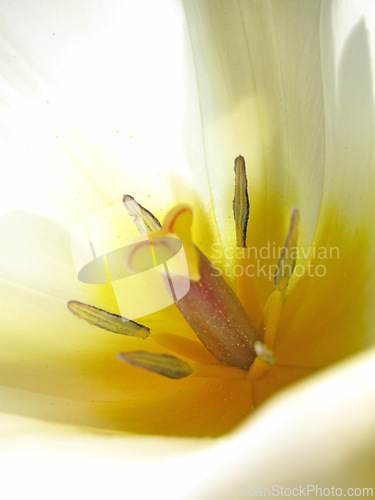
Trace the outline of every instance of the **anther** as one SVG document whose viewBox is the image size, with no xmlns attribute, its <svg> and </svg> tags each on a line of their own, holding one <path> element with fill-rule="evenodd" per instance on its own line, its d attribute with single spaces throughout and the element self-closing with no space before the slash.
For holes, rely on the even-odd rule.
<svg viewBox="0 0 375 500">
<path fill-rule="evenodd" d="M 242 156 L 238 156 L 235 160 L 234 168 L 235 176 L 235 193 L 233 203 L 233 208 L 236 231 L 236 241 L 238 247 L 246 247 L 246 243 L 247 227 L 249 215 L 249 200 L 247 186 L 247 180 L 245 162 L 244 158 Z"/>
<path fill-rule="evenodd" d="M 180 379 L 189 376 L 193 371 L 189 364 L 172 355 L 164 354 L 150 353 L 146 351 L 135 351 L 131 352 L 121 353 L 117 356 L 120 361 L 124 361 L 131 365 L 148 370 L 173 379 Z"/>
<path fill-rule="evenodd" d="M 145 233 L 152 232 L 160 230 L 161 225 L 157 218 L 149 211 L 137 202 L 132 196 L 128 195 L 123 195 L 123 203 L 129 215 L 132 217 L 135 224 L 140 233 Z"/>
<path fill-rule="evenodd" d="M 144 339 L 148 337 L 150 333 L 150 329 L 147 327 L 116 314 L 111 313 L 93 306 L 76 301 L 69 301 L 67 305 L 70 311 L 78 317 L 97 327 L 113 332 L 113 333 L 142 338 Z"/>
</svg>

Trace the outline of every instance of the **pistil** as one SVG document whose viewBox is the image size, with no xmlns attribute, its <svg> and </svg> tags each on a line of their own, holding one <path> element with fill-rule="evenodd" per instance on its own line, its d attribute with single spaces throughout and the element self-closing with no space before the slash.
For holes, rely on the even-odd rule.
<svg viewBox="0 0 375 500">
<path fill-rule="evenodd" d="M 254 345 L 255 341 L 260 339 L 260 335 L 235 294 L 223 277 L 219 275 L 206 256 L 197 249 L 200 277 L 199 281 L 190 281 L 190 291 L 181 300 L 177 301 L 176 305 L 201 342 L 221 364 L 238 368 L 248 370 L 256 356 Z"/>
<path fill-rule="evenodd" d="M 193 216 L 191 208 L 185 204 L 176 207 L 169 212 L 160 231 L 150 233 L 150 237 L 172 234 L 178 237 L 183 243 L 189 270 L 190 289 L 186 295 L 175 303 L 181 313 L 201 342 L 208 350 L 221 364 L 238 368 L 248 370 L 256 356 L 254 345 L 255 341 L 260 340 L 260 333 L 256 328 L 236 295 L 218 271 L 209 260 L 192 242 L 191 231 Z M 140 211 L 133 206 L 132 214 Z M 172 280 L 178 280 L 179 276 L 174 276 Z"/>
</svg>

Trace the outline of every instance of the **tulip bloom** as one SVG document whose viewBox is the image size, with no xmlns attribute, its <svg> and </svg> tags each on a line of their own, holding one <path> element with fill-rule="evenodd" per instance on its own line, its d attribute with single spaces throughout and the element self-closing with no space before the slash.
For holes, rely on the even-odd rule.
<svg viewBox="0 0 375 500">
<path fill-rule="evenodd" d="M 22 20 L 15 30 L 5 54 L 10 68 L 3 141 L 13 145 L 8 159 L 17 179 L 21 175 L 18 209 L 34 207 L 34 212 L 11 212 L 3 216 L 2 294 L 3 324 L 1 336 L 1 412 L 94 428 L 173 436 L 225 436 L 205 447 L 198 440 L 192 442 L 203 450 L 181 460 L 199 475 L 204 463 L 213 466 L 205 486 L 197 478 L 191 487 L 202 488 L 209 494 L 230 496 L 253 486 L 249 471 L 259 480 L 259 487 L 274 481 L 325 481 L 324 467 L 330 467 L 335 480 L 349 481 L 348 469 L 361 470 L 364 487 L 375 458 L 365 441 L 374 436 L 371 384 L 373 373 L 371 352 L 357 355 L 374 343 L 371 293 L 373 281 L 373 116 L 374 13 L 371 5 L 329 2 L 213 2 L 186 0 L 184 6 L 193 55 L 186 58 L 189 108 L 181 108 L 182 93 L 173 93 L 178 114 L 188 113 L 189 171 L 174 126 L 167 129 L 177 144 L 168 154 L 167 142 L 144 143 L 143 127 L 149 127 L 147 102 L 132 110 L 132 94 L 123 96 L 123 84 L 130 76 L 119 70 L 119 53 L 114 51 L 122 34 L 123 7 L 114 2 L 112 11 L 100 6 L 88 23 L 82 6 L 83 25 L 75 24 L 75 7 L 59 25 L 59 13 L 50 9 L 51 21 L 32 28 L 36 34 L 23 50 L 16 44 L 29 19 L 16 2 L 8 17 Z M 267 352 L 263 350 L 249 367 L 246 360 L 236 363 L 206 350 L 174 306 L 137 321 L 151 330 L 147 339 L 115 335 L 78 320 L 65 305 L 70 300 L 113 312 L 115 303 L 111 286 L 79 284 L 71 262 L 68 230 L 74 222 L 121 200 L 124 192 L 132 194 L 161 220 L 175 203 L 188 202 L 194 210 L 191 240 L 181 237 L 185 247 L 194 244 L 211 260 L 235 291 L 258 333 L 265 332 L 272 363 L 258 362 Z M 239 224 L 245 210 L 231 207 L 236 184 L 232 164 L 239 154 L 246 158 L 250 215 L 243 244 L 256 250 L 267 270 L 239 274 L 240 269 L 254 270 L 254 255 L 238 256 Z M 118 361 L 117 353 L 140 351 L 171 354 L 193 366 L 192 374 L 174 380 Z M 262 249 L 284 248 L 293 206 L 299 210 L 298 255 L 293 276 L 275 289 L 267 269 L 275 269 L 279 257 L 260 253 Z M 180 56 L 169 47 L 179 31 L 186 30 L 181 11 L 174 13 L 177 24 L 164 34 L 164 46 L 176 64 Z M 183 67 L 163 90 L 162 70 L 155 64 L 155 84 L 166 100 L 170 90 L 182 82 Z M 281 388 L 354 354 L 359 357 L 304 381 L 282 394 Z M 172 185 L 177 194 L 163 190 L 167 177 L 161 169 L 163 163 L 181 168 Z M 312 451 L 307 461 L 313 480 L 298 464 L 301 443 Z M 127 65 L 132 76 L 144 66 L 127 51 Z M 150 81 L 145 73 L 130 90 L 149 90 Z M 153 161 L 149 179 L 136 179 L 143 166 Z M 174 117 L 173 101 L 160 106 L 159 113 Z M 22 107 L 22 125 L 13 117 L 13 104 Z M 354 445 L 358 464 L 354 468 L 347 451 Z M 146 19 L 150 30 L 157 12 L 156 7 Z M 315 272 L 298 276 L 297 269 L 307 269 L 310 264 Z M 323 432 L 309 434 L 318 421 Z M 104 65 L 97 74 L 96 54 Z M 251 417 L 253 410 L 267 400 L 267 404 Z M 32 20 L 38 22 L 35 11 L 29 6 Z M 339 250 L 323 258 L 321 251 Z M 191 181 L 191 190 L 184 187 L 186 178 Z M 348 446 L 337 447 L 345 437 Z M 342 383 L 349 394 L 342 396 Z M 103 50 L 103 38 L 110 50 Z"/>
</svg>

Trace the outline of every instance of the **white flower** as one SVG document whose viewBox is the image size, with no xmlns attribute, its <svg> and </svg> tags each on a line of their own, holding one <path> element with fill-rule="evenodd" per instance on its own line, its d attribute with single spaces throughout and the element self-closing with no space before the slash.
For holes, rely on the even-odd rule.
<svg viewBox="0 0 375 500">
<path fill-rule="evenodd" d="M 296 281 L 287 299 L 280 324 L 279 353 L 286 363 L 300 359 L 302 369 L 324 367 L 371 345 L 374 339 L 373 286 L 374 236 L 373 232 L 374 122 L 373 64 L 374 56 L 374 10 L 370 2 L 233 2 L 188 1 L 184 2 L 196 68 L 200 116 L 190 55 L 186 53 L 187 34 L 181 7 L 175 2 L 125 2 L 6 4 L 2 18 L 2 94 L 1 145 L 5 173 L 2 185 L 2 211 L 18 209 L 4 214 L 2 221 L 1 300 L 3 313 L 0 356 L 1 392 L 0 411 L 36 417 L 50 405 L 49 419 L 71 422 L 76 409 L 78 425 L 92 418 L 91 405 L 78 399 L 83 389 L 101 404 L 111 419 L 122 420 L 115 407 L 122 394 L 122 365 L 112 364 L 113 352 L 122 342 L 102 336 L 99 341 L 90 328 L 82 325 L 79 336 L 63 304 L 67 299 L 92 299 L 92 287 L 78 284 L 69 257 L 67 232 L 75 221 L 119 201 L 123 191 L 149 196 L 151 210 L 166 209 L 176 201 L 193 201 L 200 223 L 195 231 L 196 240 L 208 254 L 210 242 L 220 239 L 225 249 L 233 244 L 234 230 L 229 219 L 233 194 L 231 164 L 240 152 L 247 158 L 251 203 L 249 238 L 258 249 L 271 240 L 283 244 L 291 205 L 299 206 L 301 214 L 301 247 L 308 248 L 313 240 L 321 247 L 339 246 L 339 262 L 327 262 L 327 277 Z M 320 487 L 373 487 L 374 449 L 374 351 L 369 349 L 278 394 L 237 430 L 213 441 L 97 434 L 3 415 L 4 438 L 10 440 L 1 457 L 14 494 L 32 490 L 47 498 L 54 483 L 59 483 L 52 496 L 98 497 L 113 494 L 142 498 L 161 495 L 165 498 L 231 498 L 258 487 L 313 485 Z M 112 301 L 104 286 L 96 291 L 96 305 L 106 307 Z M 267 279 L 257 281 L 262 304 L 272 288 Z M 188 150 L 186 159 L 181 131 L 184 112 Z M 185 185 L 190 177 L 201 205 Z M 134 398 L 143 375 L 131 381 Z M 151 421 L 157 415 L 140 413 L 138 418 Z M 116 383 L 108 385 L 101 374 L 106 373 Z M 62 468 L 69 484 L 60 484 Z"/>
</svg>

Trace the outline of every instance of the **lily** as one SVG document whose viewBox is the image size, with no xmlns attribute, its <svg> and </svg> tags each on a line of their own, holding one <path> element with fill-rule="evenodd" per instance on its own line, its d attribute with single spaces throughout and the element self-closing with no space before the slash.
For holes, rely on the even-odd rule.
<svg viewBox="0 0 375 500">
<path fill-rule="evenodd" d="M 120 464 L 132 462 L 132 456 L 118 451 L 126 443 L 143 443 L 149 453 L 156 443 L 168 447 L 168 472 L 175 480 L 166 488 L 173 499 L 182 477 L 177 464 L 196 473 L 186 496 L 233 495 L 252 487 L 281 483 L 293 486 L 299 481 L 325 483 L 333 478 L 344 488 L 361 470 L 363 486 L 369 486 L 375 457 L 367 442 L 374 438 L 372 377 L 374 326 L 371 306 L 373 275 L 373 246 L 371 182 L 373 178 L 373 12 L 368 4 L 270 3 L 185 1 L 186 28 L 182 10 L 173 11 L 175 21 L 160 46 L 167 47 L 180 31 L 190 38 L 193 56 L 184 62 L 195 69 L 188 77 L 191 109 L 162 105 L 162 113 L 171 107 L 169 119 L 188 112 L 191 126 L 189 162 L 184 159 L 180 137 L 171 126 L 167 144 L 154 139 L 151 158 L 141 141 L 155 133 L 142 135 L 147 107 L 131 109 L 132 98 L 122 98 L 125 73 L 118 69 L 118 52 L 103 51 L 103 36 L 111 49 L 117 45 L 124 6 L 117 2 L 99 8 L 83 28 L 90 43 L 87 66 L 81 69 L 77 49 L 82 27 L 50 10 L 51 22 L 32 27 L 40 38 L 24 50 L 15 51 L 18 32 L 6 49 L 17 84 L 19 71 L 31 87 L 14 98 L 11 86 L 7 102 L 28 103 L 22 110 L 24 134 L 15 144 L 16 124 L 9 107 L 10 167 L 19 179 L 19 163 L 31 165 L 22 169 L 22 183 L 14 208 L 33 209 L 33 213 L 8 213 L 3 218 L 2 297 L 4 308 L 1 360 L 2 412 L 95 428 L 162 435 L 209 436 L 224 434 L 243 422 L 237 430 L 211 442 L 126 437 L 116 434 L 112 444 L 97 436 L 89 436 L 102 450 L 115 451 Z M 71 314 L 65 303 L 72 300 L 111 312 L 114 304 L 110 285 L 91 286 L 79 283 L 72 267 L 67 228 L 79 219 L 119 201 L 124 191 L 140 193 L 140 186 L 151 211 L 161 219 L 174 203 L 190 202 L 195 212 L 191 239 L 237 289 L 244 307 L 260 332 L 267 324 L 275 365 L 250 382 L 242 379 L 243 366 L 219 367 L 220 376 L 187 376 L 175 381 L 117 361 L 116 353 L 138 350 L 143 340 L 99 331 Z M 261 250 L 271 242 L 283 248 L 290 221 L 290 207 L 298 207 L 300 215 L 298 247 L 305 250 L 296 265 L 321 264 L 313 248 L 339 248 L 339 257 L 324 261 L 324 275 L 290 276 L 281 300 L 272 301 L 274 285 L 268 276 L 256 276 L 253 283 L 235 275 L 236 230 L 232 207 L 235 184 L 232 165 L 239 153 L 246 158 L 250 213 L 247 229 L 247 245 Z M 146 339 L 149 352 L 172 351 L 173 335 L 179 328 L 178 356 L 189 355 L 204 367 L 216 362 L 194 336 L 173 306 L 140 321 L 160 335 Z M 52 434 L 55 444 L 69 436 L 83 446 L 86 440 L 73 430 L 49 425 L 29 424 L 44 439 Z M 180 190 L 180 178 L 171 183 L 177 194 L 164 189 L 169 172 L 162 169 L 164 163 L 182 165 L 178 175 L 190 181 L 192 188 Z M 144 475 L 142 460 L 135 461 L 131 483 L 134 491 Z M 109 104 L 98 98 L 111 83 L 114 87 Z M 137 184 L 136 171 L 146 168 L 150 179 Z M 153 26 L 153 17 L 145 21 L 142 8 L 132 14 L 134 18 Z M 269 399 L 276 391 L 302 377 L 304 381 Z M 95 97 L 100 124 L 93 124 L 92 103 Z M 97 74 L 96 54 L 108 69 Z M 175 84 L 182 83 L 183 67 L 174 73 Z M 297 463 L 304 456 L 312 477 Z M 167 53 L 177 63 L 183 49 Z M 268 401 L 250 419 L 245 419 L 262 401 Z M 104 12 L 109 32 L 99 30 Z M 128 66 L 141 70 L 137 55 Z M 155 471 L 151 488 L 161 484 Z M 64 171 L 72 187 L 55 172 Z M 317 371 L 344 359 L 343 363 L 324 371 Z M 150 88 L 145 73 L 140 88 Z M 202 466 L 211 466 L 202 482 Z M 319 422 L 320 432 L 310 433 Z M 44 214 L 56 216 L 54 224 Z M 175 103 L 184 100 L 176 92 Z M 177 145 L 171 150 L 171 136 Z M 270 329 L 269 319 L 277 318 Z"/>
</svg>

